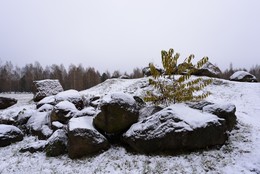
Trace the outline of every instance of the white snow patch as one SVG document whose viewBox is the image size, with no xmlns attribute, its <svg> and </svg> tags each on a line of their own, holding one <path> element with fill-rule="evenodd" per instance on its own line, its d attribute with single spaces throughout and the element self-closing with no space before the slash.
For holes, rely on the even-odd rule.
<svg viewBox="0 0 260 174">
<path fill-rule="evenodd" d="M 82 117 L 74 118 L 70 119 L 69 124 L 69 131 L 72 131 L 76 129 L 83 129 L 96 130 L 93 126 L 93 117 L 84 116 L 86 117 Z"/>
<path fill-rule="evenodd" d="M 55 109 L 58 109 L 68 111 L 77 111 L 77 109 L 74 104 L 68 101 L 62 101 L 58 103 L 55 107 Z"/>
<path fill-rule="evenodd" d="M 68 90 L 58 93 L 55 97 L 55 98 L 59 103 L 59 101 L 63 101 L 67 100 L 72 102 L 72 101 L 81 99 L 81 96 L 79 92 L 75 90 L 71 89 L 69 90 Z"/>
<path fill-rule="evenodd" d="M 51 104 L 55 103 L 55 96 L 51 95 L 53 96 L 48 96 L 44 98 L 37 103 L 39 105 L 47 104 Z"/>
<path fill-rule="evenodd" d="M 108 103 L 115 101 L 117 101 L 125 103 L 132 105 L 136 104 L 135 103 L 135 101 L 133 97 L 134 96 L 125 93 L 119 92 L 114 92 L 116 93 L 112 93 L 104 96 L 103 98 L 103 102 Z"/>
</svg>

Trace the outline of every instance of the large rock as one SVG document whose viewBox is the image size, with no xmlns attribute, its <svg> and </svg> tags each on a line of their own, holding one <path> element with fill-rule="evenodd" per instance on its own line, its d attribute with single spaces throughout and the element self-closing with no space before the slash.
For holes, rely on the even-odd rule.
<svg viewBox="0 0 260 174">
<path fill-rule="evenodd" d="M 50 137 L 53 132 L 52 131 L 49 127 L 48 125 L 50 122 L 49 113 L 41 112 L 35 112 L 29 119 L 27 123 L 26 122 L 26 127 L 28 131 L 30 134 L 38 136 L 39 139 L 46 139 Z"/>
<path fill-rule="evenodd" d="M 68 122 L 78 111 L 73 103 L 72 103 L 68 101 L 63 101 L 59 103 L 54 107 L 54 109 L 52 111 L 50 116 L 51 122 L 56 121 L 58 121 L 64 124 L 67 124 Z"/>
<path fill-rule="evenodd" d="M 17 103 L 17 100 L 13 98 L 0 97 L 0 109 L 5 109 Z"/>
<path fill-rule="evenodd" d="M 68 101 L 74 104 L 77 109 L 80 110 L 84 108 L 84 105 L 83 98 L 79 92 L 75 90 L 71 89 L 72 90 L 68 90 L 58 93 L 55 97 L 57 103 L 61 101 Z"/>
<path fill-rule="evenodd" d="M 177 104 L 172 106 L 168 107 L 141 121 L 132 125 L 130 129 L 123 135 L 123 140 L 132 147 L 135 151 L 144 153 L 168 152 L 173 153 L 180 152 L 184 150 L 194 150 L 198 149 L 205 148 L 217 145 L 223 145 L 227 138 L 225 120 L 221 119 L 216 116 L 209 113 L 202 113 L 201 111 L 190 108 L 188 106 Z"/>
<path fill-rule="evenodd" d="M 10 144 L 15 142 L 22 141 L 23 139 L 24 134 L 23 133 L 20 129 L 12 125 L 8 125 L 0 124 L 0 147 L 2 147 L 10 145 Z"/>
<path fill-rule="evenodd" d="M 68 138 L 66 132 L 62 129 L 57 129 L 47 141 L 48 142 L 45 151 L 46 151 L 46 155 L 52 157 L 61 155 L 66 153 L 67 151 Z"/>
<path fill-rule="evenodd" d="M 221 71 L 218 67 L 209 62 L 207 62 L 199 69 L 195 70 L 195 72 L 191 74 L 199 76 L 216 77 L 220 77 Z"/>
<path fill-rule="evenodd" d="M 232 76 L 231 74 L 230 79 L 232 81 L 249 82 L 257 82 L 257 78 L 253 75 L 245 71 L 239 71 L 235 72 Z"/>
<path fill-rule="evenodd" d="M 139 109 L 140 109 L 138 104 L 132 96 L 128 94 L 122 93 L 113 93 L 111 94 L 105 95 L 100 106 L 101 110 L 94 119 L 94 125 L 98 130 L 107 134 L 112 134 L 116 135 L 121 134 L 127 130 L 132 124 L 138 121 Z"/>
<path fill-rule="evenodd" d="M 45 80 L 41 80 L 32 82 L 34 83 L 33 89 L 34 97 L 34 101 L 37 102 L 48 96 L 54 95 L 58 94 L 58 93 L 63 91 L 63 88 L 60 83 L 59 80 L 55 80 L 47 79 Z"/>
<path fill-rule="evenodd" d="M 228 130 L 232 130 L 234 127 L 237 121 L 237 118 L 235 114 L 236 110 L 236 109 L 235 105 L 231 104 L 211 104 L 213 105 L 208 105 L 204 107 L 203 106 L 203 111 L 206 112 L 211 113 L 218 116 L 220 118 L 222 118 L 226 120 L 226 124 L 228 128 Z"/>
<path fill-rule="evenodd" d="M 69 129 L 68 134 L 68 151 L 69 157 L 73 159 L 76 158 L 80 158 L 86 156 L 93 155 L 100 152 L 108 149 L 109 148 L 109 144 L 106 138 L 95 129 L 92 124 L 93 124 L 93 117 L 91 117 L 85 116 L 87 117 L 72 118 L 69 122 L 69 126 L 68 124 Z"/>
</svg>

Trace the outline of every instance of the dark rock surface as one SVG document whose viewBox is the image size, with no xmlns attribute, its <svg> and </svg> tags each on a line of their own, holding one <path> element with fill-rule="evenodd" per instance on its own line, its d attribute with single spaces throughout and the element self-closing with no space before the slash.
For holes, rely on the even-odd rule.
<svg viewBox="0 0 260 174">
<path fill-rule="evenodd" d="M 95 129 L 92 124 L 93 124 L 93 117 L 91 117 L 85 116 L 87 117 L 72 118 L 69 123 L 68 128 L 69 126 L 68 137 L 68 151 L 69 157 L 73 159 L 96 154 L 100 152 L 108 149 L 110 145 L 109 144 L 106 138 Z"/>
<path fill-rule="evenodd" d="M 17 103 L 17 100 L 13 98 L 1 97 L 0 98 L 0 109 L 5 109 L 11 106 L 12 106 Z"/>
</svg>

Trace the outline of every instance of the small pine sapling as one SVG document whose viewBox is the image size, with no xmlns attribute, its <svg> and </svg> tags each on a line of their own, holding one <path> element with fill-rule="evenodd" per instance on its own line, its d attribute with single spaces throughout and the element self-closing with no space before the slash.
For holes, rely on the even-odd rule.
<svg viewBox="0 0 260 174">
<path fill-rule="evenodd" d="M 192 64 L 192 59 L 194 59 L 194 55 L 191 55 L 187 58 L 186 58 L 182 64 L 178 65 L 177 62 L 180 56 L 179 53 L 174 54 L 174 50 L 170 48 L 168 52 L 163 50 L 161 51 L 163 70 L 164 68 L 164 73 L 162 74 L 156 70 L 155 66 L 151 63 L 149 65 L 151 72 L 152 77 L 149 80 L 150 85 L 154 87 L 155 90 L 148 91 L 144 99 L 147 102 L 151 102 L 157 105 L 162 104 L 167 106 L 172 103 L 176 103 L 201 100 L 209 96 L 210 92 L 203 92 L 197 95 L 194 95 L 195 92 L 199 92 L 208 85 L 212 83 L 212 79 L 201 79 L 203 78 L 190 79 L 192 73 L 197 69 L 201 68 L 208 61 L 208 57 L 204 57 L 199 61 L 198 61 L 196 65 Z M 175 74 L 179 74 L 178 78 Z"/>
</svg>

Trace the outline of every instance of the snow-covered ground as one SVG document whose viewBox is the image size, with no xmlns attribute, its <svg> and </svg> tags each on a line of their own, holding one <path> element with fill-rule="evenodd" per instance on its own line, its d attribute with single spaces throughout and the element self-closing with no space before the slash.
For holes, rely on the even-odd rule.
<svg viewBox="0 0 260 174">
<path fill-rule="evenodd" d="M 114 173 L 195 173 L 235 173 L 251 173 L 260 174 L 260 83 L 244 83 L 221 80 L 214 80 L 214 83 L 206 88 L 213 93 L 206 100 L 216 103 L 232 103 L 236 105 L 237 109 L 236 114 L 238 118 L 237 128 L 230 133 L 230 137 L 227 143 L 219 149 L 215 149 L 206 151 L 200 151 L 174 156 L 165 156 L 159 155 L 149 156 L 129 153 L 124 148 L 115 146 L 104 152 L 96 156 L 76 160 L 72 160 L 66 155 L 55 157 L 46 157 L 44 153 L 20 153 L 19 149 L 29 143 L 36 141 L 36 137 L 25 137 L 23 141 L 13 144 L 9 146 L 0 148 L 0 173 Z M 141 79 L 130 80 L 122 79 L 113 79 L 109 80 L 104 83 L 92 88 L 81 92 L 82 95 L 101 95 L 105 93 L 116 92 L 121 91 L 140 96 L 144 96 L 144 89 L 147 84 L 147 79 Z M 17 98 L 18 104 L 0 112 L 0 116 L 9 116 L 14 115 L 24 108 L 31 109 L 35 109 L 35 105 L 29 100 L 33 99 L 31 94 L 0 94 L 2 96 Z"/>
</svg>

